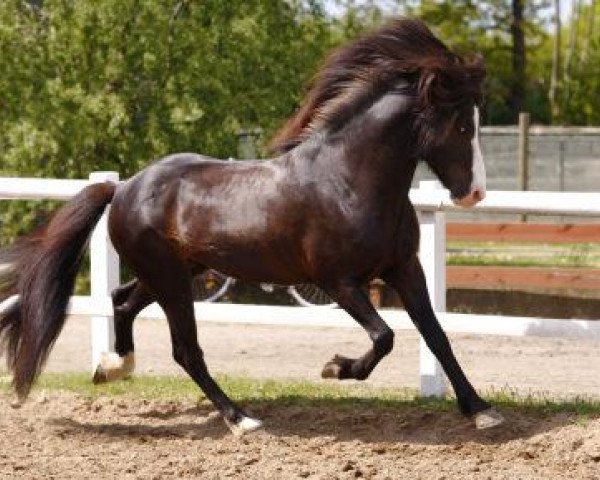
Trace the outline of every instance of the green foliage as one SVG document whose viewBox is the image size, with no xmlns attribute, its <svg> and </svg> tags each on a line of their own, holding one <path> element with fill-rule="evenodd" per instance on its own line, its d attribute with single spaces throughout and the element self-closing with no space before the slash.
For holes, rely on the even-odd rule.
<svg viewBox="0 0 600 480">
<path fill-rule="evenodd" d="M 507 103 L 514 75 L 512 66 L 511 11 L 512 0 L 482 0 L 475 2 L 471 0 L 423 0 L 411 10 L 426 21 L 448 43 L 462 51 L 479 51 L 484 55 L 488 69 L 486 84 L 486 122 L 490 124 L 508 124 L 511 116 Z M 576 22 L 569 20 L 560 33 L 562 39 L 560 52 L 562 60 L 559 82 L 559 123 L 569 125 L 596 125 L 600 123 L 600 112 L 597 107 L 597 99 L 600 92 L 600 23 L 598 7 L 593 11 L 590 2 L 582 1 Z M 548 97 L 552 64 L 553 32 L 551 26 L 554 3 L 547 0 L 531 0 L 523 2 L 525 7 L 526 73 L 526 109 L 530 112 L 535 123 L 548 124 L 552 122 Z M 566 71 L 571 29 L 575 29 L 575 42 L 569 76 Z"/>
<path fill-rule="evenodd" d="M 561 106 L 560 110 L 561 114 L 559 121 L 564 124 L 581 125 L 600 125 L 600 112 L 597 101 L 600 90 L 600 19 L 597 4 L 594 12 L 589 4 L 583 4 L 575 22 L 571 22 L 563 28 L 562 37 L 565 51 L 569 49 L 568 41 L 572 30 L 574 30 L 575 40 L 571 66 L 571 72 L 569 76 L 565 73 L 563 81 L 560 102 Z"/>
<path fill-rule="evenodd" d="M 0 175 L 69 178 L 84 178 L 93 170 L 117 170 L 124 179 L 162 155 L 179 151 L 195 151 L 218 157 L 236 156 L 239 131 L 260 127 L 263 133 L 258 146 L 259 155 L 266 155 L 264 144 L 281 122 L 294 111 L 322 58 L 333 47 L 401 12 L 419 16 L 446 42 L 461 52 L 482 52 L 488 68 L 485 121 L 489 124 L 505 124 L 511 116 L 507 102 L 513 80 L 511 41 L 511 0 L 389 0 L 383 1 L 327 0 L 104 0 L 93 2 L 76 2 L 65 0 L 6 0 L 0 3 Z M 561 122 L 587 124 L 600 122 L 596 101 L 600 87 L 600 25 L 585 1 L 576 26 L 579 42 L 570 77 L 561 90 Z M 525 1 L 527 60 L 527 105 L 535 122 L 549 123 L 548 93 L 552 52 L 549 0 Z M 1 241 L 12 239 L 47 217 L 48 204 L 0 203 Z M 596 19 L 591 36 L 589 18 Z M 567 39 L 570 25 L 564 28 L 563 39 Z M 342 15 L 331 14 L 332 4 Z"/>
<path fill-rule="evenodd" d="M 2 70 L 9 73 L 0 82 L 0 97 L 4 99 L 2 125 L 2 169 L 4 174 L 37 175 L 82 178 L 92 170 L 117 169 L 124 176 L 130 176 L 154 158 L 176 151 L 191 150 L 223 157 L 234 154 L 239 128 L 259 125 L 269 133 L 287 115 L 323 53 L 329 46 L 329 35 L 323 18 L 307 14 L 283 1 L 176 1 L 144 2 L 137 0 L 104 0 L 100 2 L 73 2 L 46 0 L 40 10 L 17 0 L 10 0 L 0 6 L 0 45 L 4 53 Z"/>
<path fill-rule="evenodd" d="M 510 0 L 484 0 L 475 2 L 471 0 L 423 0 L 415 11 L 427 24 L 433 27 L 437 34 L 460 53 L 478 52 L 484 56 L 488 73 L 485 86 L 485 121 L 489 124 L 506 124 L 511 123 L 512 114 L 507 103 L 514 78 L 512 51 L 511 27 L 512 17 Z M 539 47 L 546 42 L 549 37 L 546 27 L 547 21 L 546 10 L 549 3 L 545 0 L 526 1 L 525 23 L 524 27 L 526 39 L 527 108 L 531 113 L 534 121 L 543 122 L 548 121 L 547 93 L 547 84 L 549 80 L 549 68 L 540 79 L 535 69 L 539 64 Z M 552 51 L 545 52 L 549 61 Z"/>
<path fill-rule="evenodd" d="M 155 158 L 177 151 L 195 151 L 218 157 L 235 156 L 238 130 L 260 125 L 267 137 L 293 110 L 324 52 L 330 49 L 333 39 L 322 11 L 282 1 L 240 0 L 219 1 L 167 0 L 148 2 L 137 0 L 105 0 L 98 2 L 72 2 L 64 0 L 46 0 L 35 5 L 21 0 L 8 0 L 0 4 L 0 62 L 0 100 L 3 114 L 0 118 L 0 169 L 2 175 L 67 178 L 84 178 L 94 170 L 118 170 L 123 178 L 132 175 Z M 15 216 L 38 218 L 39 214 L 16 204 L 2 206 L 3 238 L 10 238 L 21 231 L 21 226 L 7 223 Z"/>
<path fill-rule="evenodd" d="M 430 0 L 397 2 L 300 0 L 162 0 L 150 2 L 139 0 L 106 0 L 91 2 L 6 0 L 0 4 L 0 67 L 4 75 L 0 76 L 0 168 L 3 175 L 85 178 L 93 170 L 114 169 L 126 178 L 156 158 L 175 151 L 196 151 L 219 157 L 236 155 L 239 130 L 262 127 L 264 141 L 297 106 L 304 89 L 324 55 L 333 47 L 386 20 L 386 16 L 402 11 L 422 17 L 448 44 L 462 52 L 482 52 L 489 70 L 486 88 L 488 123 L 505 123 L 509 115 L 506 104 L 512 80 L 511 38 L 511 3 L 507 0 Z M 528 105 L 535 121 L 549 121 L 547 95 L 551 57 L 548 0 L 526 2 Z M 600 50 L 594 35 L 584 61 L 575 60 L 569 98 L 563 101 L 565 120 L 580 123 L 598 122 L 594 103 L 599 86 Z M 584 38 L 589 7 L 585 5 L 577 27 Z M 328 12 L 333 2 L 345 14 L 333 18 Z"/>
<path fill-rule="evenodd" d="M 447 265 L 523 266 L 542 267 L 600 268 L 600 244 L 590 243 L 541 244 L 528 242 L 520 243 L 494 242 L 470 242 L 453 240 L 447 243 Z"/>
</svg>

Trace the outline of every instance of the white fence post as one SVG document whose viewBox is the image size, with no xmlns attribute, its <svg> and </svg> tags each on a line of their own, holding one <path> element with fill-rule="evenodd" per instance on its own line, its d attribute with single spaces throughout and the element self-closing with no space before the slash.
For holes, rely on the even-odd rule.
<svg viewBox="0 0 600 480">
<path fill-rule="evenodd" d="M 420 231 L 421 236 L 419 256 L 426 277 L 427 285 L 433 308 L 437 312 L 444 312 L 446 308 L 446 232 L 445 213 L 441 211 L 419 211 Z M 446 392 L 446 380 L 442 367 L 426 345 L 425 341 L 421 337 L 420 342 L 420 396 L 444 396 Z M 420 181 L 419 188 L 425 190 L 432 190 L 443 188 L 438 181 Z"/>
<path fill-rule="evenodd" d="M 109 206 L 101 218 L 92 235 L 90 249 L 90 260 L 91 292 L 92 302 L 96 305 L 103 305 L 110 304 L 110 292 L 119 285 L 119 258 L 108 236 L 107 224 L 108 210 Z M 93 316 L 91 320 L 92 338 L 92 372 L 96 369 L 102 353 L 114 350 L 114 324 L 112 316 Z M 118 182 L 119 176 L 117 172 L 94 172 L 89 175 L 90 182 L 99 183 L 107 180 Z"/>
</svg>

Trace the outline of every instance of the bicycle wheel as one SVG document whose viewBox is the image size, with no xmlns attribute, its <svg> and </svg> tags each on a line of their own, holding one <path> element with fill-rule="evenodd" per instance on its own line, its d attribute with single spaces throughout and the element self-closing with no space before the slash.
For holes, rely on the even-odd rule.
<svg viewBox="0 0 600 480">
<path fill-rule="evenodd" d="M 224 295 L 229 287 L 232 283 L 233 279 L 214 270 L 208 270 L 193 278 L 192 283 L 192 293 L 195 301 L 208 302 L 212 302 L 218 299 Z"/>
<path fill-rule="evenodd" d="M 288 292 L 295 300 L 299 305 L 307 307 L 313 306 L 334 307 L 337 305 L 323 290 L 313 284 L 300 284 L 298 285 L 288 287 Z"/>
</svg>

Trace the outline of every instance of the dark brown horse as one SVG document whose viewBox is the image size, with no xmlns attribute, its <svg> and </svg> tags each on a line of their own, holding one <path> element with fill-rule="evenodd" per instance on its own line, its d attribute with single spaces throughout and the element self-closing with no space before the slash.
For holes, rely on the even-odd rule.
<svg viewBox="0 0 600 480">
<path fill-rule="evenodd" d="M 410 317 L 442 365 L 453 386 L 461 413 L 474 418 L 478 427 L 494 426 L 503 419 L 478 395 L 462 371 L 432 309 L 418 256 L 418 221 L 407 194 L 418 162 L 424 160 L 461 205 L 472 206 L 485 195 L 485 174 L 478 142 L 478 113 L 484 69 L 480 58 L 469 62 L 448 50 L 420 21 L 400 19 L 336 51 L 323 66 L 298 113 L 285 126 L 275 141 L 281 155 L 266 161 L 225 162 L 195 154 L 175 154 L 157 162 L 121 184 L 105 183 L 88 186 L 59 211 L 43 232 L 19 242 L 11 252 L 12 267 L 4 292 L 14 297 L 3 305 L 0 326 L 17 394 L 24 400 L 63 324 L 68 301 L 88 236 L 110 202 L 109 230 L 112 241 L 122 259 L 138 277 L 113 293 L 116 333 L 116 354 L 105 357 L 96 374 L 96 382 L 122 377 L 133 369 L 132 321 L 143 307 L 156 300 L 168 317 L 174 357 L 219 410 L 234 433 L 241 434 L 261 426 L 236 406 L 210 377 L 198 344 L 190 284 L 192 277 L 210 267 L 240 279 L 281 284 L 312 282 L 323 289 L 366 330 L 374 344 L 360 359 L 336 356 L 324 366 L 323 377 L 365 380 L 381 359 L 392 350 L 394 334 L 371 305 L 362 287 L 377 276 L 398 291 Z"/>
</svg>

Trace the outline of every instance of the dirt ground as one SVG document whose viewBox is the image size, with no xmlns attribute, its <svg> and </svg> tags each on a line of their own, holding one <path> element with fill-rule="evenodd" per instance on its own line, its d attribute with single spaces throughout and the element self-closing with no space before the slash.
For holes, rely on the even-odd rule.
<svg viewBox="0 0 600 480">
<path fill-rule="evenodd" d="M 191 401 L 151 401 L 122 397 L 91 400 L 70 393 L 38 392 L 20 409 L 11 409 L 8 396 L 0 396 L 0 478 L 34 479 L 112 479 L 187 478 L 220 479 L 357 478 L 394 479 L 600 479 L 600 418 L 578 418 L 571 414 L 537 415 L 520 410 L 503 411 L 508 420 L 505 425 L 489 432 L 477 432 L 470 422 L 454 412 L 440 413 L 412 407 L 372 411 L 361 405 L 351 408 L 314 403 L 310 406 L 285 406 L 267 401 L 245 406 L 265 423 L 264 430 L 240 439 L 231 436 L 210 405 Z M 600 399 L 600 341 L 451 335 L 456 355 L 478 390 L 507 388 L 557 397 L 589 396 Z M 335 353 L 350 355 L 362 353 L 369 343 L 361 330 L 204 324 L 198 329 L 211 371 L 256 377 L 306 378 L 316 380 L 323 364 Z M 139 372 L 162 374 L 181 373 L 170 357 L 170 341 L 164 321 L 138 319 L 135 330 Z M 412 332 L 397 332 L 395 351 L 380 365 L 368 382 L 389 387 L 417 387 L 418 337 Z M 48 363 L 48 371 L 81 371 L 89 368 L 89 321 L 84 318 L 71 318 Z"/>
<path fill-rule="evenodd" d="M 210 406 L 191 402 L 143 401 L 131 398 L 103 398 L 93 401 L 67 393 L 37 394 L 21 410 L 11 410 L 6 398 L 0 397 L 0 479 L 158 479 L 179 478 L 226 479 L 293 479 L 297 478 L 334 479 L 366 478 L 375 479 L 567 479 L 588 480 L 600 478 L 600 418 L 576 421 L 570 415 L 534 416 L 515 411 L 506 411 L 507 425 L 490 432 L 478 432 L 456 413 L 442 413 L 413 408 L 372 412 L 360 406 L 354 409 L 319 406 L 288 407 L 266 403 L 250 406 L 253 413 L 265 420 L 265 429 L 240 439 L 232 436 Z"/>
</svg>

